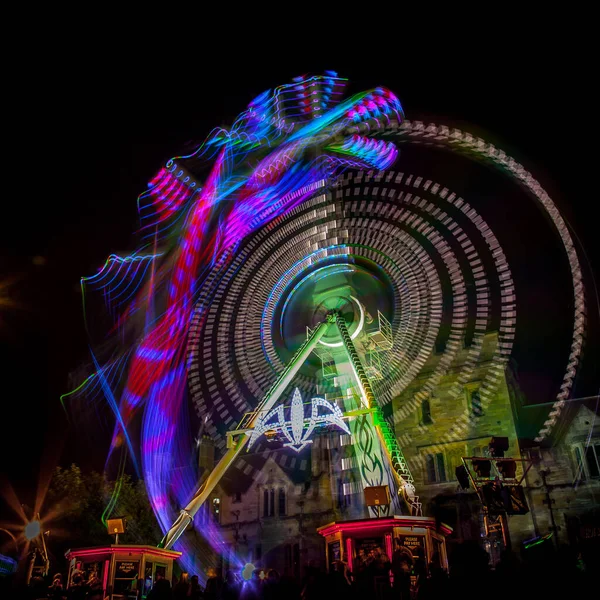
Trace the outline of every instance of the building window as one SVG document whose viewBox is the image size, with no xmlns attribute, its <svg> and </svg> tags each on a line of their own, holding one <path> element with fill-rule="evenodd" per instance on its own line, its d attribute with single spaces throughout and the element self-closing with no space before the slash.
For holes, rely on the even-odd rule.
<svg viewBox="0 0 600 600">
<path fill-rule="evenodd" d="M 435 460 L 433 455 L 426 455 L 426 473 L 428 482 L 436 482 Z"/>
<path fill-rule="evenodd" d="M 588 472 L 590 478 L 596 478 L 600 476 L 600 444 L 594 445 L 589 444 L 586 448 L 585 453 L 586 464 Z"/>
<path fill-rule="evenodd" d="M 258 543 L 255 547 L 255 561 L 258 562 L 261 560 L 262 556 L 262 546 L 259 544 Z"/>
<path fill-rule="evenodd" d="M 275 489 L 266 490 L 266 488 L 263 493 L 263 517 L 270 517 L 275 515 Z"/>
<path fill-rule="evenodd" d="M 286 515 L 286 496 L 285 491 L 282 487 L 279 491 L 278 502 L 278 511 L 279 515 Z"/>
<path fill-rule="evenodd" d="M 232 503 L 240 503 L 242 500 L 242 496 L 241 492 L 235 492 L 232 498 Z"/>
<path fill-rule="evenodd" d="M 449 481 L 456 481 L 456 470 L 458 467 L 463 465 L 462 458 L 465 454 L 464 453 L 464 449 L 457 448 L 450 451 L 448 455 L 448 471 L 449 469 L 448 478 Z"/>
<path fill-rule="evenodd" d="M 577 469 L 577 478 L 580 479 L 600 478 L 600 444 L 597 443 L 578 446 L 580 445 L 574 447 Z"/>
<path fill-rule="evenodd" d="M 436 465 L 437 469 L 438 481 L 442 482 L 447 480 L 446 476 L 444 460 L 444 454 L 439 452 L 436 456 Z"/>
<path fill-rule="evenodd" d="M 438 453 L 436 454 L 426 456 L 426 475 L 428 483 L 438 483 L 447 481 L 444 458 L 444 453 Z"/>
<path fill-rule="evenodd" d="M 423 400 L 421 406 L 421 414 L 422 424 L 428 425 L 433 423 L 431 416 L 431 409 L 429 400 Z"/>
<path fill-rule="evenodd" d="M 476 417 L 480 417 L 484 415 L 481 399 L 480 393 L 478 389 L 470 391 L 470 409 L 472 416 Z"/>
<path fill-rule="evenodd" d="M 534 464 L 539 464 L 542 459 L 541 452 L 539 447 L 533 447 L 535 448 L 530 448 L 528 454 L 529 458 L 533 461 Z"/>
</svg>

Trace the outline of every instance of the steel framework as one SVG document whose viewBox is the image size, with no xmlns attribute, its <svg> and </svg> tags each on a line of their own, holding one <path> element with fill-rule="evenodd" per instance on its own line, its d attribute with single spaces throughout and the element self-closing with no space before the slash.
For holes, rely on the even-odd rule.
<svg viewBox="0 0 600 600">
<path fill-rule="evenodd" d="M 359 414 L 374 413 L 374 424 L 382 447 L 387 457 L 402 495 L 413 515 L 421 515 L 421 504 L 415 493 L 414 480 L 393 432 L 376 401 L 369 379 L 343 319 L 339 312 L 333 312 L 328 315 L 327 320 L 321 323 L 313 330 L 308 330 L 308 336 L 254 411 L 246 413 L 235 430 L 228 432 L 227 438 L 227 451 L 199 488 L 185 508 L 181 510 L 178 517 L 164 537 L 158 547 L 170 549 L 193 520 L 194 516 L 207 499 L 227 470 L 247 445 L 252 431 L 261 416 L 267 413 L 272 409 L 304 362 L 331 326 L 336 326 L 342 339 L 343 346 L 351 365 L 356 384 L 360 392 L 362 409 L 345 413 L 344 418 L 354 417 Z"/>
</svg>

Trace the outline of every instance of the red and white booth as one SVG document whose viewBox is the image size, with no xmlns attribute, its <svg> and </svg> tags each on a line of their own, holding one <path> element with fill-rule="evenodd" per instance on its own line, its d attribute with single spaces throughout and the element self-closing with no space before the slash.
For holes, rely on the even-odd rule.
<svg viewBox="0 0 600 600">
<path fill-rule="evenodd" d="M 409 550 L 415 559 L 419 556 L 428 564 L 436 552 L 440 560 L 440 565 L 447 570 L 448 564 L 445 538 L 452 533 L 452 528 L 442 523 L 437 528 L 435 518 L 416 516 L 394 516 L 390 517 L 334 522 L 321 527 L 317 531 L 325 538 L 327 566 L 328 570 L 335 560 L 342 560 L 347 563 L 349 569 L 352 570 L 352 563 L 362 548 L 367 553 L 374 547 L 380 546 L 391 559 L 394 547 L 394 539 L 398 538 L 403 546 Z"/>
<path fill-rule="evenodd" d="M 112 600 L 143 600 L 151 589 L 158 574 L 172 583 L 173 571 L 173 561 L 181 556 L 181 552 L 173 551 L 145 545 L 111 545 L 103 547 L 83 548 L 70 550 L 66 553 L 66 557 L 69 562 L 68 585 L 70 587 L 74 575 L 80 571 L 86 581 L 94 571 L 103 584 L 104 596 Z"/>
</svg>

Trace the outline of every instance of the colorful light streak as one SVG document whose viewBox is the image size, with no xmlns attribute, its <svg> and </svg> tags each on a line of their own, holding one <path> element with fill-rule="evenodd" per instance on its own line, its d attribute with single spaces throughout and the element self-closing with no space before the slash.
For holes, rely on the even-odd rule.
<svg viewBox="0 0 600 600">
<path fill-rule="evenodd" d="M 553 534 L 551 531 L 550 533 L 543 536 L 542 537 L 534 538 L 525 542 L 524 543 L 524 549 L 528 549 L 535 546 L 539 545 L 552 538 Z"/>
<path fill-rule="evenodd" d="M 392 143 L 369 140 L 356 133 L 347 138 L 344 129 L 359 124 L 369 127 L 369 120 L 403 118 L 400 103 L 391 92 L 379 88 L 340 102 L 345 81 L 330 71 L 323 76 L 303 77 L 254 99 L 229 130 L 215 129 L 193 155 L 171 159 L 149 183 L 148 190 L 138 198 L 142 238 L 153 238 L 155 247 L 165 241 L 164 235 L 178 228 L 177 239 L 166 263 L 164 252 L 139 252 L 124 258 L 112 255 L 96 275 L 82 279 L 82 286 L 101 293 L 113 312 L 130 303 L 116 322 L 120 329 L 140 310 L 146 310 L 143 334 L 129 362 L 127 382 L 118 402 L 114 394 L 119 385 L 113 375 L 121 371 L 119 361 L 102 368 L 92 351 L 96 372 L 70 394 L 102 394 L 112 409 L 117 422 L 111 452 L 123 441 L 137 469 L 136 454 L 128 428 L 137 411 L 143 410 L 140 457 L 141 469 L 159 524 L 166 531 L 173 518 L 169 497 L 184 505 L 196 485 L 195 474 L 188 458 L 191 454 L 179 432 L 188 425 L 182 418 L 186 384 L 185 344 L 196 293 L 210 267 L 231 257 L 239 240 L 302 202 L 315 188 L 315 184 L 348 166 L 383 168 L 390 165 L 398 154 Z M 192 166 L 211 160 L 215 161 L 202 187 L 184 164 Z M 156 319 L 151 314 L 162 296 L 164 308 Z M 165 264 L 157 270 L 154 265 L 160 256 Z M 151 282 L 140 290 L 151 270 Z"/>
<path fill-rule="evenodd" d="M 586 299 L 584 291 L 583 276 L 580 262 L 569 227 L 548 193 L 525 167 L 494 145 L 463 131 L 456 129 L 449 130 L 448 126 L 406 121 L 398 125 L 395 139 L 400 143 L 407 141 L 418 144 L 424 139 L 440 147 L 447 147 L 486 163 L 490 163 L 507 174 L 531 193 L 540 207 L 552 221 L 560 237 L 567 255 L 571 274 L 573 293 L 573 330 L 571 346 L 564 377 L 552 409 L 534 441 L 540 442 L 545 439 L 556 425 L 572 389 L 582 352 L 586 315 Z"/>
<path fill-rule="evenodd" d="M 0 577 L 8 576 L 16 572 L 18 563 L 11 557 L 0 554 Z"/>
<path fill-rule="evenodd" d="M 85 314 L 85 301 L 86 287 L 103 294 L 107 307 L 111 311 L 115 311 L 133 299 L 139 288 L 146 278 L 147 271 L 155 259 L 159 258 L 163 254 L 135 254 L 124 258 L 113 254 L 109 256 L 104 265 L 96 274 L 90 277 L 81 277 L 82 294 Z"/>
</svg>

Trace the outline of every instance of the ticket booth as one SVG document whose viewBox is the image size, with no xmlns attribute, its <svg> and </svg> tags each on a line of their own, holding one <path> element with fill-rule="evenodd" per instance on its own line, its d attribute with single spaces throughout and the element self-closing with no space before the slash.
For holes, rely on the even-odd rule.
<svg viewBox="0 0 600 600">
<path fill-rule="evenodd" d="M 112 600 L 143 600 L 151 589 L 157 577 L 163 577 L 172 583 L 173 571 L 173 561 L 181 556 L 181 552 L 172 551 L 144 545 L 113 545 L 104 547 L 86 548 L 69 550 L 65 555 L 69 563 L 69 570 L 67 584 L 70 588 L 74 576 L 80 572 L 86 582 L 94 572 L 102 583 L 105 598 Z"/>
<path fill-rule="evenodd" d="M 414 559 L 420 556 L 427 566 L 436 552 L 444 569 L 448 568 L 445 538 L 453 532 L 449 526 L 441 524 L 437 529 L 435 519 L 430 517 L 404 516 L 394 516 L 381 518 L 334 522 L 319 528 L 317 531 L 325 538 L 327 569 L 337 560 L 344 560 L 351 571 L 353 562 L 363 549 L 367 555 L 372 548 L 379 547 L 391 558 L 394 550 L 394 539 L 398 538 L 403 546 L 411 553 Z"/>
</svg>

